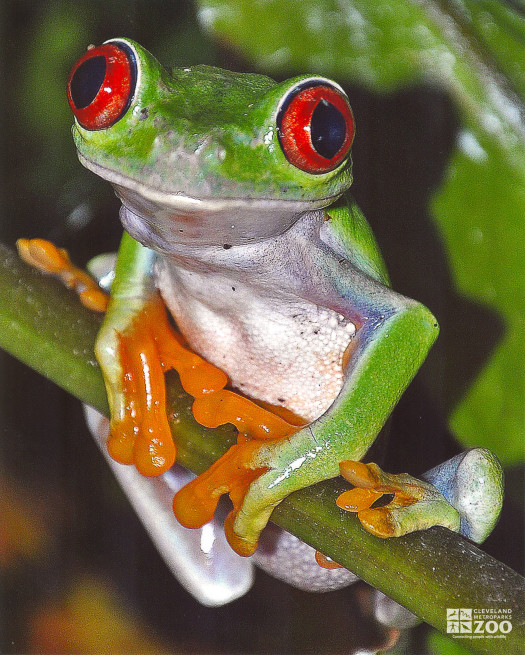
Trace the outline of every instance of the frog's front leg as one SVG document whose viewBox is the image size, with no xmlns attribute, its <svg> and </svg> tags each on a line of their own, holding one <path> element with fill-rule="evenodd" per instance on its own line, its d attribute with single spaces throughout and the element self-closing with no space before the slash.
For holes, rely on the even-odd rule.
<svg viewBox="0 0 525 655">
<path fill-rule="evenodd" d="M 110 435 L 108 439 L 108 451 L 115 460 L 127 464 L 135 463 L 139 471 L 146 475 L 154 475 L 168 469 L 175 460 L 175 447 L 166 421 L 162 365 L 156 349 L 156 336 L 149 326 L 159 327 L 162 311 L 153 280 L 154 253 L 124 233 L 120 248 L 110 300 L 104 321 L 96 340 L 95 351 L 104 376 L 110 409 L 111 423 Z"/>
<path fill-rule="evenodd" d="M 362 319 L 355 337 L 350 344 L 343 389 L 329 410 L 312 424 L 286 439 L 266 441 L 252 440 L 235 445 L 204 474 L 175 495 L 174 509 L 179 520 L 188 527 L 198 527 L 211 518 L 219 495 L 229 492 L 234 506 L 225 526 L 230 544 L 241 554 L 248 555 L 256 549 L 259 533 L 266 524 L 274 507 L 291 492 L 339 474 L 339 463 L 347 459 L 358 460 L 365 454 L 408 384 L 418 370 L 437 334 L 437 324 L 431 313 L 420 304 L 387 292 L 380 306 L 361 308 Z"/>
</svg>

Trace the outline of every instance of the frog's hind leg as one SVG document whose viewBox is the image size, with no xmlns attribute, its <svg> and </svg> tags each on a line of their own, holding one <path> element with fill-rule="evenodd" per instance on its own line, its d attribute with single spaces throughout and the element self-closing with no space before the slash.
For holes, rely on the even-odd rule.
<svg viewBox="0 0 525 655">
<path fill-rule="evenodd" d="M 356 513 L 364 528 L 379 537 L 400 536 L 409 532 L 439 525 L 458 532 L 477 543 L 482 543 L 490 533 L 498 519 L 501 510 L 503 495 L 503 474 L 501 466 L 496 457 L 488 449 L 478 448 L 463 452 L 422 475 L 423 481 L 406 474 L 393 475 L 383 472 L 377 465 L 351 461 L 342 462 L 340 466 L 342 475 L 356 487 L 342 493 L 336 503 L 343 509 Z M 381 507 L 374 507 L 375 502 L 384 495 L 391 495 L 392 499 Z"/>
<path fill-rule="evenodd" d="M 460 517 L 458 512 L 432 484 L 417 479 L 405 473 L 395 475 L 384 472 L 374 463 L 367 464 L 353 461 L 345 461 L 340 464 L 341 475 L 354 485 L 354 489 L 343 492 L 336 501 L 338 506 L 344 510 L 357 513 L 359 520 L 366 530 L 379 537 L 398 537 L 411 532 L 438 525 L 457 532 L 460 526 Z M 376 507 L 372 506 L 384 496 L 393 496 L 389 503 Z"/>
<path fill-rule="evenodd" d="M 225 523 L 225 529 L 228 540 L 234 549 L 241 555 L 251 555 L 257 544 L 239 541 L 232 528 L 236 516 L 240 509 L 246 494 L 252 483 L 268 469 L 258 463 L 262 442 L 258 440 L 248 440 L 233 446 L 207 470 L 185 486 L 175 496 L 173 502 L 173 508 L 175 515 L 181 524 L 189 528 L 198 528 L 211 520 L 221 496 L 227 492 L 230 496 L 234 507 L 228 516 Z"/>
</svg>

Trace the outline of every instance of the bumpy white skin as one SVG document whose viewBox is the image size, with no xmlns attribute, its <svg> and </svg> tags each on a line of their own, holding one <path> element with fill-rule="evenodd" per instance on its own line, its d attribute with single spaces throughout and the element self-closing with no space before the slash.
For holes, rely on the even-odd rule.
<svg viewBox="0 0 525 655">
<path fill-rule="evenodd" d="M 273 524 L 268 524 L 261 534 L 258 549 L 252 558 L 258 566 L 274 577 L 303 591 L 316 592 L 324 592 L 337 590 L 351 584 L 359 579 L 357 575 L 344 568 L 336 568 L 330 569 L 322 567 L 316 562 L 314 549 L 293 535 L 279 528 Z"/>
<path fill-rule="evenodd" d="M 159 263 L 158 283 L 165 301 L 176 318 L 182 332 L 190 337 L 193 348 L 208 360 L 228 373 L 232 386 L 253 398 L 285 407 L 309 422 L 313 421 L 328 409 L 341 389 L 343 382 L 343 355 L 355 331 L 355 325 L 342 315 L 330 310 L 323 310 L 312 304 L 294 299 L 285 305 L 276 305 L 274 295 L 250 298 L 250 288 L 242 281 L 210 272 L 192 272 L 165 260 Z M 206 297 L 210 287 L 211 277 L 217 296 Z"/>
<path fill-rule="evenodd" d="M 189 257 L 181 247 L 174 257 L 160 259 L 157 263 L 157 284 L 180 329 L 196 351 L 227 373 L 233 386 L 249 396 L 288 409 L 310 423 L 327 411 L 342 388 L 344 377 L 343 355 L 356 331 L 354 323 L 347 317 L 328 308 L 322 308 L 305 299 L 294 296 L 286 282 L 294 278 L 286 270 L 290 253 L 298 255 L 295 274 L 305 279 L 310 253 L 299 253 L 301 245 L 297 238 L 303 231 L 292 228 L 289 232 L 278 239 L 258 244 L 227 249 L 193 248 Z M 312 226 L 322 224 L 322 213 L 316 212 L 307 219 Z"/>
</svg>

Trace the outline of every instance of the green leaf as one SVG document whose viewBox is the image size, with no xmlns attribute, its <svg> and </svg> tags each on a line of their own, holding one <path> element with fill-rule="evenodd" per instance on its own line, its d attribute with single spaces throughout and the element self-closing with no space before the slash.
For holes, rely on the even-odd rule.
<svg viewBox="0 0 525 655">
<path fill-rule="evenodd" d="M 457 149 L 450 162 L 445 183 L 434 199 L 433 209 L 447 244 L 450 263 L 456 283 L 464 295 L 482 304 L 493 308 L 504 321 L 504 335 L 486 365 L 452 413 L 451 425 L 464 446 L 484 445 L 494 451 L 505 464 L 523 461 L 525 444 L 523 437 L 524 413 L 523 372 L 525 368 L 524 334 L 525 330 L 525 295 L 524 276 L 518 272 L 525 270 L 525 178 L 523 170 L 509 161 L 504 150 L 490 138 L 477 140 L 475 132 L 464 131 L 462 147 Z"/>
</svg>

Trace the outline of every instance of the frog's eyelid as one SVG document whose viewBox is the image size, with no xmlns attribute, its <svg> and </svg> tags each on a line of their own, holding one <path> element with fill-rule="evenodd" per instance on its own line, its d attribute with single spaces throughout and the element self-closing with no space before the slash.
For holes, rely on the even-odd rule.
<svg viewBox="0 0 525 655">
<path fill-rule="evenodd" d="M 286 105 L 289 100 L 289 96 L 295 94 L 305 88 L 312 86 L 321 85 L 331 87 L 347 98 L 346 92 L 336 81 L 320 76 L 311 76 L 302 79 L 296 80 L 283 94 L 277 105 L 277 115 L 286 108 Z"/>
</svg>

